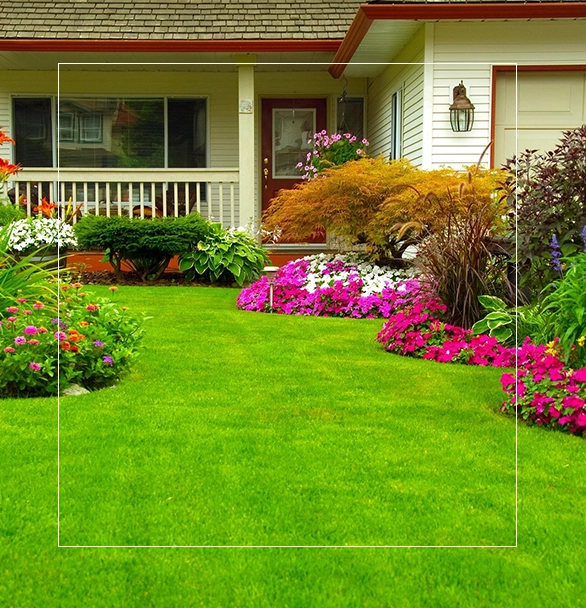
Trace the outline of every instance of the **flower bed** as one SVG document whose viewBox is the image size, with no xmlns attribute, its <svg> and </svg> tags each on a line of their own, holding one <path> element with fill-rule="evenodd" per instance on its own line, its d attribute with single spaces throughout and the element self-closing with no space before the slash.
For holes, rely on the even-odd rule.
<svg viewBox="0 0 586 608">
<path fill-rule="evenodd" d="M 586 368 L 574 370 L 565 367 L 561 351 L 554 345 L 534 345 L 528 337 L 520 348 L 502 346 L 496 338 L 485 334 L 473 335 L 472 331 L 444 323 L 435 316 L 445 311 L 445 306 L 435 300 L 420 302 L 394 313 L 384 325 L 377 338 L 389 352 L 433 360 L 444 363 L 449 362 L 498 367 L 518 367 L 515 373 L 504 373 L 501 378 L 503 389 L 509 397 L 501 406 L 501 411 L 511 415 L 519 415 L 522 420 L 544 426 L 560 429 L 576 435 L 583 435 L 586 428 Z"/>
<path fill-rule="evenodd" d="M 527 340 L 518 351 L 518 367 L 515 374 L 506 373 L 500 378 L 503 389 L 509 397 L 501 406 L 501 411 L 513 415 L 518 415 L 522 420 L 542 426 L 560 429 L 578 435 L 583 435 L 586 428 L 586 367 L 575 370 L 565 367 L 555 346 L 533 345 Z"/>
<path fill-rule="evenodd" d="M 136 354 L 142 331 L 137 320 L 130 316 L 126 311 L 105 298 L 95 298 L 82 291 L 82 285 L 78 283 L 63 283 L 61 287 L 62 295 L 58 309 L 40 301 L 30 302 L 21 297 L 1 315 L 0 330 L 0 397 L 55 395 L 59 390 L 76 383 L 87 389 L 96 389 L 112 385 L 127 371 Z"/>
<path fill-rule="evenodd" d="M 510 367 L 515 365 L 515 349 L 505 347 L 495 338 L 484 334 L 475 336 L 469 330 L 442 322 L 438 317 L 447 310 L 437 299 L 429 299 L 404 308 L 391 316 L 377 336 L 377 340 L 390 352 L 444 362 L 453 362 L 485 366 Z"/>
<path fill-rule="evenodd" d="M 273 280 L 273 303 L 272 312 L 280 314 L 294 314 L 318 316 L 331 316 L 361 318 L 387 318 L 397 309 L 416 301 L 424 291 L 418 281 L 403 271 L 385 269 L 363 262 L 356 255 L 335 255 L 319 254 L 290 262 L 280 269 Z M 270 282 L 266 276 L 241 291 L 236 305 L 243 310 L 261 312 L 270 312 Z"/>
</svg>

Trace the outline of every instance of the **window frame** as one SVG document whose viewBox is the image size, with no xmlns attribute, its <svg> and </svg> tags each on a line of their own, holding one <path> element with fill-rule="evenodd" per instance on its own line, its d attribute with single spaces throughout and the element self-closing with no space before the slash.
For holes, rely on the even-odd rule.
<svg viewBox="0 0 586 608">
<path fill-rule="evenodd" d="M 16 93 L 10 95 L 10 123 L 12 132 L 16 121 L 14 99 L 49 99 L 51 106 L 51 131 L 52 153 L 52 167 L 27 167 L 32 169 L 37 168 L 59 168 L 59 142 L 70 143 L 76 140 L 61 140 L 59 132 L 60 128 L 60 120 L 59 103 L 65 99 L 103 99 L 107 98 L 124 99 L 159 99 L 163 100 L 164 161 L 164 167 L 158 167 L 152 169 L 174 169 L 168 166 L 168 99 L 203 100 L 205 103 L 205 136 L 206 140 L 205 151 L 205 168 L 211 168 L 211 139 L 210 94 L 195 95 L 179 94 L 158 95 L 124 94 L 117 95 L 81 94 L 74 94 L 70 95 Z M 103 142 L 103 126 L 102 124 L 102 141 L 81 141 L 77 142 L 90 145 Z M 15 157 L 16 150 L 13 146 L 10 153 L 12 161 Z"/>
</svg>

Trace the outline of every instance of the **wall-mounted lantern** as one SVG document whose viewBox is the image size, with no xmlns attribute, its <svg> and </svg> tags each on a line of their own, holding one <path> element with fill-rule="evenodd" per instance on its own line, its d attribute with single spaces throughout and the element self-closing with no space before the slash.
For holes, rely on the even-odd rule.
<svg viewBox="0 0 586 608">
<path fill-rule="evenodd" d="M 450 108 L 450 117 L 451 127 L 454 132 L 462 132 L 471 131 L 474 120 L 474 106 L 470 101 L 466 95 L 466 88 L 461 81 L 453 90 L 453 102 Z"/>
</svg>

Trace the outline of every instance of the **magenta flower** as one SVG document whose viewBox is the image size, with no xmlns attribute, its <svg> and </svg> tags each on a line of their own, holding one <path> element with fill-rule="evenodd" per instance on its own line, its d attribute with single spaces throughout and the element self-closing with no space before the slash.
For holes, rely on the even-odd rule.
<svg viewBox="0 0 586 608">
<path fill-rule="evenodd" d="M 585 368 L 581 368 L 577 370 L 573 373 L 572 377 L 575 381 L 582 382 L 586 382 L 586 366 Z"/>
<path fill-rule="evenodd" d="M 37 328 L 34 326 L 29 326 L 25 327 L 24 333 L 28 335 L 35 335 L 37 332 Z"/>
<path fill-rule="evenodd" d="M 57 331 L 54 335 L 56 340 L 60 341 L 64 341 L 68 338 L 67 337 L 65 333 L 61 331 Z"/>
<path fill-rule="evenodd" d="M 15 351 L 16 350 L 12 347 L 5 347 L 3 350 L 4 352 L 9 353 L 14 353 Z"/>
<path fill-rule="evenodd" d="M 41 370 L 41 366 L 40 364 L 35 362 L 31 362 L 29 365 L 29 368 L 34 371 L 39 371 Z"/>
<path fill-rule="evenodd" d="M 6 308 L 6 312 L 11 313 L 18 313 L 19 310 L 18 307 L 12 306 Z"/>
</svg>

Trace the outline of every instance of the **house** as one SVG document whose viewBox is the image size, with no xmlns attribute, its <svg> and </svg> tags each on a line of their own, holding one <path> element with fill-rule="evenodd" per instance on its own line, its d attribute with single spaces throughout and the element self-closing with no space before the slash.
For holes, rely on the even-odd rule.
<svg viewBox="0 0 586 608">
<path fill-rule="evenodd" d="M 257 221 L 276 191 L 300 180 L 294 165 L 306 154 L 307 140 L 316 130 L 347 131 L 370 138 L 370 154 L 407 158 L 424 168 L 475 164 L 492 140 L 482 162 L 498 166 L 519 149 L 553 147 L 562 130 L 586 123 L 586 2 L 490 1 L 382 1 L 330 0 L 326 2 L 270 0 L 75 0 L 49 3 L 42 0 L 13 0 L 0 10 L 0 125 L 17 141 L 14 148 L 6 144 L 0 151 L 24 167 L 13 186 L 26 199 L 29 210 L 43 193 L 55 200 L 84 202 L 84 213 L 179 214 L 195 209 L 227 226 Z M 453 131 L 449 109 L 462 82 L 475 114 L 470 130 Z"/>
</svg>

